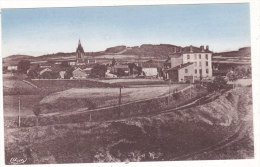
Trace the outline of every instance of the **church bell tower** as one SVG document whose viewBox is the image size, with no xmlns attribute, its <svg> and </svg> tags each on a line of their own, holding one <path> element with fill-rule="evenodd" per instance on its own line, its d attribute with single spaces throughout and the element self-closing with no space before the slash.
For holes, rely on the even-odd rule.
<svg viewBox="0 0 260 167">
<path fill-rule="evenodd" d="M 83 64 L 84 62 L 84 54 L 85 56 L 84 50 L 81 44 L 80 39 L 78 45 L 76 52 L 76 64 Z"/>
</svg>

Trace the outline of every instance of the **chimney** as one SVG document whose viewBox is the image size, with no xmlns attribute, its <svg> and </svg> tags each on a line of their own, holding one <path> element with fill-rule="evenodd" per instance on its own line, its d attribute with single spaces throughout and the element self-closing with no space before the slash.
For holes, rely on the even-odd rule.
<svg viewBox="0 0 260 167">
<path fill-rule="evenodd" d="M 190 52 L 193 52 L 193 49 L 191 44 L 190 47 Z"/>
<path fill-rule="evenodd" d="M 209 51 L 209 47 L 210 46 L 206 45 L 206 51 Z"/>
<path fill-rule="evenodd" d="M 204 45 L 203 45 L 200 47 L 202 52 L 204 52 Z"/>
</svg>

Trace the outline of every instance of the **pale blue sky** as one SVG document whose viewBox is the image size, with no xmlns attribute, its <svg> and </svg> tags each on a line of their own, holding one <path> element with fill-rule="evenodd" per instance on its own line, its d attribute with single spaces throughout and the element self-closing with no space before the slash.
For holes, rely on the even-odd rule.
<svg viewBox="0 0 260 167">
<path fill-rule="evenodd" d="M 16 9 L 2 9 L 2 48 L 4 57 L 14 54 L 26 54 L 36 56 L 44 54 L 60 52 L 74 52 L 77 46 L 78 40 L 80 38 L 85 51 L 101 51 L 109 47 L 120 45 L 134 46 L 144 44 L 173 44 L 183 46 L 192 45 L 196 46 L 205 45 L 209 45 L 211 50 L 216 52 L 220 51 L 235 50 L 241 47 L 250 46 L 250 25 L 249 6 L 246 2 L 242 4 L 218 4 L 196 5 L 179 5 L 145 6 L 95 7 L 54 8 Z"/>
</svg>

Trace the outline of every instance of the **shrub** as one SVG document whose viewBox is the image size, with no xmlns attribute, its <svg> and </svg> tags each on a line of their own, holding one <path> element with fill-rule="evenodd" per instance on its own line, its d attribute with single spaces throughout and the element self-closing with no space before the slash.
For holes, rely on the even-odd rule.
<svg viewBox="0 0 260 167">
<path fill-rule="evenodd" d="M 207 85 L 207 89 L 209 92 L 221 90 L 221 89 L 226 88 L 227 84 L 227 82 L 223 77 L 219 76 L 218 76 L 212 81 L 214 82 L 209 82 Z"/>
</svg>

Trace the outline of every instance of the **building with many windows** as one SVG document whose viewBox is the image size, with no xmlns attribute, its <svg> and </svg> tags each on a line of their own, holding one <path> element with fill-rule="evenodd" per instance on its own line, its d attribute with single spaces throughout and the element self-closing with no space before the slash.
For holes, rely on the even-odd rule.
<svg viewBox="0 0 260 167">
<path fill-rule="evenodd" d="M 167 70 L 169 77 L 170 80 L 181 82 L 181 81 L 186 82 L 186 81 L 193 82 L 196 80 L 200 80 L 203 78 L 207 78 L 212 77 L 212 52 L 210 51 L 208 46 L 207 45 L 205 50 L 204 46 L 202 46 L 200 48 L 192 46 L 181 48 L 183 47 L 175 47 L 174 49 L 174 53 L 170 56 L 171 58 L 171 68 Z M 175 70 L 180 71 L 182 72 L 174 72 L 172 71 L 177 71 Z M 177 76 L 172 74 L 178 74 L 177 78 L 175 77 Z"/>
</svg>

